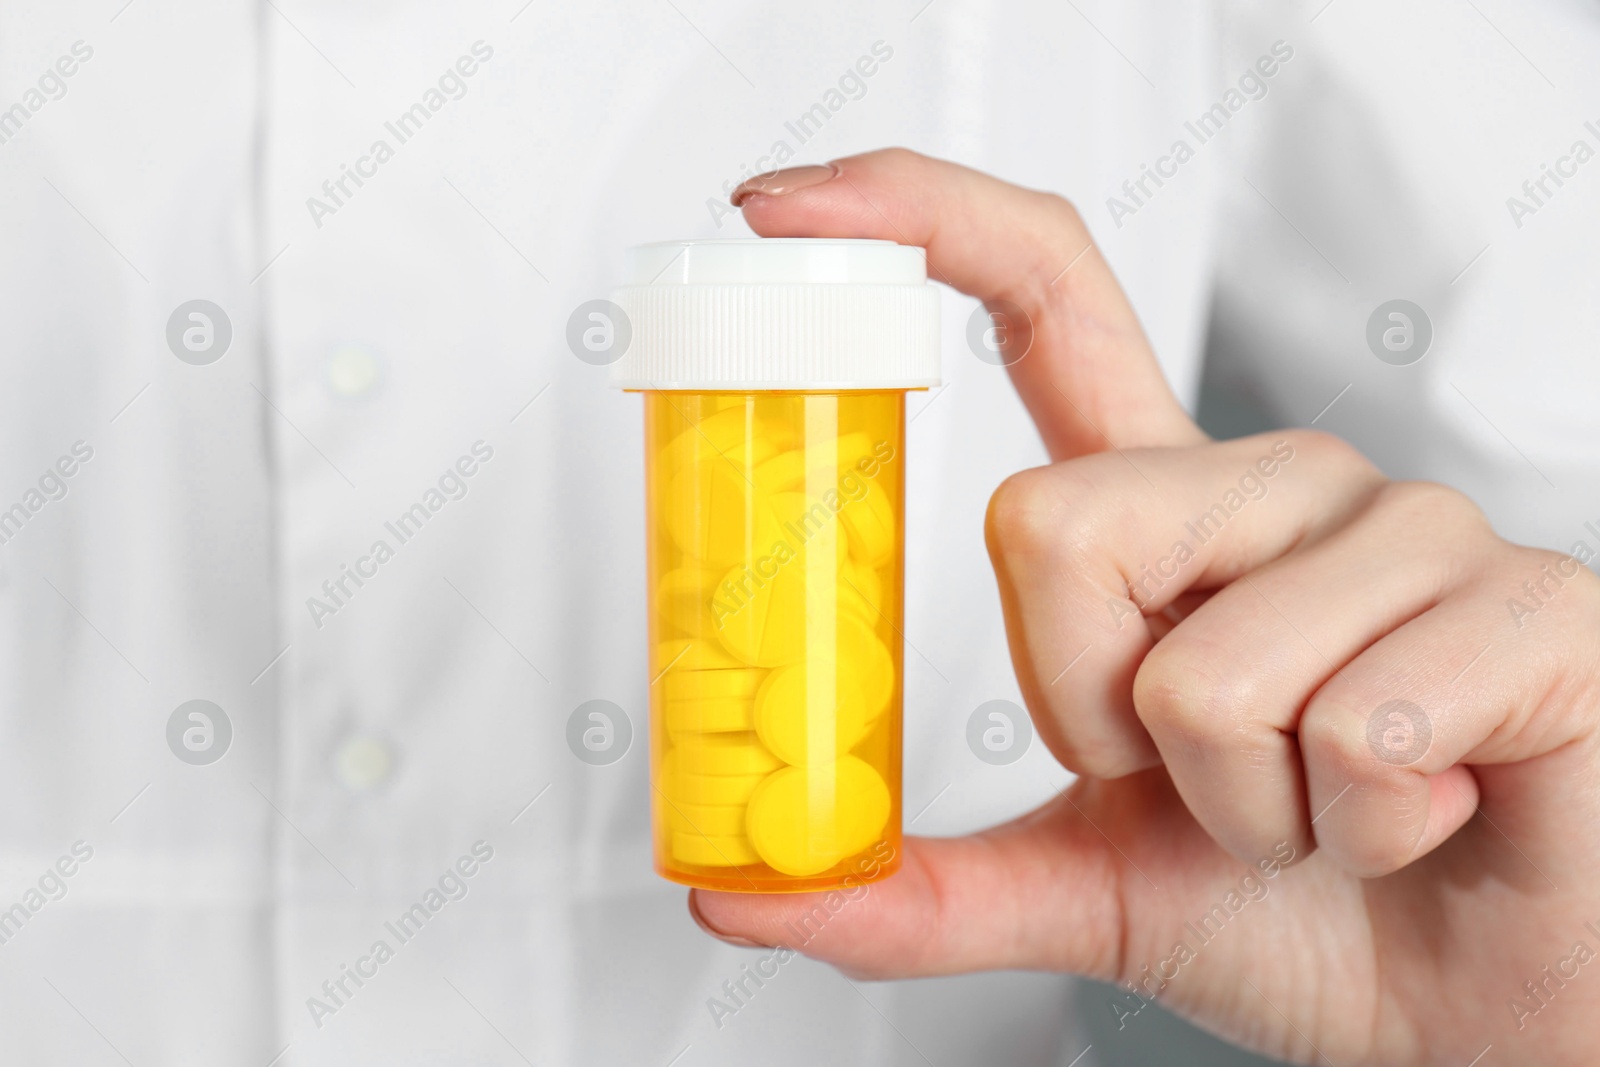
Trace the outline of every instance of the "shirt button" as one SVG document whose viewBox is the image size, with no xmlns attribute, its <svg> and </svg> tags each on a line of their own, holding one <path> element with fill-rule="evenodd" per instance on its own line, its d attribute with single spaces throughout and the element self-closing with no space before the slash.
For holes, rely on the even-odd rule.
<svg viewBox="0 0 1600 1067">
<path fill-rule="evenodd" d="M 346 345 L 335 350 L 328 358 L 325 370 L 328 387 L 336 394 L 347 397 L 361 397 L 370 393 L 378 386 L 381 376 L 381 366 L 375 353 L 364 347 L 353 345 Z"/>
<path fill-rule="evenodd" d="M 391 748 L 380 739 L 365 735 L 357 735 L 344 740 L 336 755 L 335 764 L 336 774 L 342 784 L 354 792 L 367 792 L 384 783 L 392 772 L 394 760 Z"/>
</svg>

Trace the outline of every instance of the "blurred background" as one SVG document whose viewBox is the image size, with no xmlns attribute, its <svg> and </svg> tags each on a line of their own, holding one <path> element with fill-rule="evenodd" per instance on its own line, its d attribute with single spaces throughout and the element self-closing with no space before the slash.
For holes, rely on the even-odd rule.
<svg viewBox="0 0 1600 1067">
<path fill-rule="evenodd" d="M 1052 975 L 1002 974 L 857 986 L 797 959 L 729 1019 L 706 1007 L 756 954 L 711 941 L 649 866 L 647 761 L 639 742 L 596 765 L 568 750 L 567 721 L 586 700 L 614 702 L 642 743 L 646 699 L 641 407 L 567 347 L 569 317 L 618 282 L 624 246 L 660 239 L 749 235 L 726 195 L 751 173 L 899 144 L 1073 198 L 1129 292 L 1175 388 L 1215 435 L 1311 424 L 1352 439 L 1392 476 L 1447 481 L 1475 497 L 1507 539 L 1568 550 L 1600 516 L 1597 239 L 1600 235 L 1600 10 L 1579 0 L 1233 2 L 925 0 L 777 5 L 720 0 L 379 2 L 375 0 L 5 0 L 0 18 L 0 910 L 0 991 L 5 1062 L 288 1065 L 378 1063 L 1242 1065 L 1255 1062 L 1155 1008 L 1118 1020 L 1112 988 Z M 985 504 L 1001 479 L 1046 457 L 1002 370 L 967 347 L 975 301 L 945 292 L 945 385 L 910 399 L 905 809 L 910 833 L 962 834 L 1029 810 L 1071 779 L 1037 743 L 998 767 L 967 748 L 967 720 L 988 700 L 1019 701 L 981 532 Z M 424 526 L 399 544 L 385 527 L 433 489 L 446 494 Z M 1400 351 L 1369 340 L 1397 306 L 1419 330 Z M 443 903 L 403 940 L 387 926 L 432 891 Z M 373 572 L 361 561 L 381 539 L 395 549 Z M 476 473 L 440 486 L 464 456 Z"/>
</svg>

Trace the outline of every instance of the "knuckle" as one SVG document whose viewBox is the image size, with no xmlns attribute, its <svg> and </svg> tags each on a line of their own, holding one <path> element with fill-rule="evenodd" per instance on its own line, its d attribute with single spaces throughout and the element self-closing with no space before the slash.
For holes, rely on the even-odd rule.
<svg viewBox="0 0 1600 1067">
<path fill-rule="evenodd" d="M 1346 872 L 1360 878 L 1377 878 L 1397 871 L 1411 863 L 1428 824 L 1428 789 L 1417 790 L 1411 781 L 1420 771 L 1431 748 L 1425 710 L 1411 704 L 1410 718 L 1401 710 L 1407 701 L 1333 699 L 1321 694 L 1313 698 L 1302 719 L 1297 735 L 1308 782 L 1321 784 L 1320 801 L 1327 818 L 1313 828 L 1319 845 Z"/>
<path fill-rule="evenodd" d="M 1218 670 L 1200 650 L 1177 645 L 1166 647 L 1171 638 L 1156 645 L 1139 667 L 1132 686 L 1135 712 L 1154 736 L 1192 748 L 1210 748 L 1224 743 L 1239 732 L 1239 709 L 1250 705 L 1249 697 L 1240 690 L 1243 673 Z"/>
<path fill-rule="evenodd" d="M 1569 586 L 1582 597 L 1586 598 L 1600 592 L 1600 577 L 1572 555 L 1548 549 L 1513 545 L 1514 565 L 1518 573 L 1545 579 L 1546 584 L 1559 589 Z"/>
<path fill-rule="evenodd" d="M 1322 469 L 1351 470 L 1374 481 L 1383 476 L 1367 457 L 1354 445 L 1342 437 L 1326 431 L 1306 428 L 1296 428 L 1275 432 L 1270 436 L 1286 441 L 1292 450 L 1291 456 L 1303 454 L 1312 462 L 1306 465 Z"/>
<path fill-rule="evenodd" d="M 1075 507 L 1073 481 L 1058 468 L 1036 468 L 1010 475 L 992 494 L 986 518 L 986 536 L 992 556 L 1057 559 L 1082 548 L 1092 540 L 1092 525 L 1087 507 Z"/>
<path fill-rule="evenodd" d="M 986 514 L 986 534 L 993 554 L 1032 554 L 1049 539 L 1051 529 L 1065 513 L 1052 493 L 1045 491 L 1044 480 L 1039 469 L 1020 471 L 1008 476 L 992 494 Z"/>
<path fill-rule="evenodd" d="M 1080 736 L 1064 736 L 1047 739 L 1047 747 L 1063 767 L 1080 776 L 1106 780 L 1114 780 L 1152 765 L 1152 760 L 1127 743 L 1109 738 L 1095 738 Z"/>
<path fill-rule="evenodd" d="M 1298 738 L 1304 762 L 1327 776 L 1327 780 L 1353 781 L 1372 779 L 1378 761 L 1367 738 L 1365 718 L 1353 709 L 1322 698 L 1314 698 L 1303 717 L 1298 730 Z"/>
<path fill-rule="evenodd" d="M 1551 566 L 1569 569 L 1576 567 L 1573 579 L 1574 590 L 1581 615 L 1592 624 L 1600 622 L 1600 575 L 1573 557 L 1558 555 L 1558 560 Z"/>
<path fill-rule="evenodd" d="M 894 166 L 916 166 L 926 161 L 927 157 L 909 148 L 902 146 L 890 146 L 870 154 L 876 158 L 881 159 Z"/>
<path fill-rule="evenodd" d="M 864 180 L 870 183 L 884 182 L 911 187 L 937 187 L 949 180 L 940 168 L 946 165 L 910 148 L 897 145 L 879 148 L 835 159 L 833 164 L 855 180 Z"/>
<path fill-rule="evenodd" d="M 1072 201 L 1052 192 L 1029 191 L 1024 202 L 1030 225 L 1037 228 L 1043 240 L 1034 243 L 1029 254 L 1032 260 L 1022 291 L 1026 303 L 1044 317 L 1057 321 L 1079 331 L 1109 329 L 1075 293 L 1084 271 L 1067 272 L 1062 269 L 1095 246 L 1095 242 L 1078 208 Z"/>
<path fill-rule="evenodd" d="M 1039 194 L 1054 217 L 1076 230 L 1085 229 L 1082 217 L 1074 202 L 1053 192 L 1043 192 Z"/>
<path fill-rule="evenodd" d="M 1447 525 L 1456 530 L 1473 530 L 1480 533 L 1489 531 L 1489 524 L 1481 509 L 1465 494 L 1451 487 L 1439 483 L 1423 481 L 1398 481 L 1387 483 L 1379 489 L 1374 505 L 1392 522 L 1411 528 Z"/>
<path fill-rule="evenodd" d="M 1423 481 L 1399 481 L 1380 485 L 1369 511 L 1375 533 L 1431 546 L 1424 557 L 1442 589 L 1477 580 L 1501 555 L 1499 548 L 1504 544 L 1495 533 L 1486 515 L 1467 495 L 1445 484 Z"/>
<path fill-rule="evenodd" d="M 1600 577 L 1574 555 L 1543 549 L 1511 545 L 1502 567 L 1495 572 L 1493 581 L 1510 595 L 1505 602 L 1519 630 L 1531 625 L 1552 625 L 1584 635 L 1585 644 L 1593 644 L 1587 639 L 1600 623 Z"/>
</svg>

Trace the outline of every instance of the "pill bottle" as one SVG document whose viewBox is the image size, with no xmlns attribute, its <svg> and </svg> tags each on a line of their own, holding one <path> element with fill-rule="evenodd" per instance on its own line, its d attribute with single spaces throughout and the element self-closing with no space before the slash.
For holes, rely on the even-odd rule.
<svg viewBox="0 0 1600 1067">
<path fill-rule="evenodd" d="M 927 281 L 924 250 L 880 240 L 749 239 L 667 242 L 630 249 L 626 284 L 613 295 L 630 331 L 624 353 L 612 366 L 613 385 L 644 393 L 648 580 L 651 798 L 656 869 L 673 882 L 728 891 L 777 892 L 847 888 L 889 876 L 900 864 L 905 448 L 905 393 L 938 384 L 938 291 Z"/>
</svg>

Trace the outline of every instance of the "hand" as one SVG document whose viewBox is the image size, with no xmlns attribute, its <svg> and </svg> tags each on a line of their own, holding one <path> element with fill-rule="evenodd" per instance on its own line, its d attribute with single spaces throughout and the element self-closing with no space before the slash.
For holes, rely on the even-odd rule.
<svg viewBox="0 0 1600 1067">
<path fill-rule="evenodd" d="M 1130 307 L 1070 204 L 898 149 L 838 161 L 836 176 L 800 189 L 791 176 L 755 180 L 739 195 L 748 221 L 762 235 L 884 238 L 927 246 L 931 274 L 981 299 L 1019 304 L 1035 324 L 1033 348 L 1011 373 L 1056 463 L 1009 478 L 992 499 L 987 529 L 1017 675 L 1040 736 L 1078 779 L 1063 796 L 1013 823 L 962 839 L 907 839 L 903 870 L 839 912 L 801 947 L 786 925 L 813 911 L 819 895 L 760 896 L 694 891 L 690 910 L 718 937 L 800 949 L 857 975 L 886 978 L 1006 967 L 1079 972 L 1132 990 L 1109 1008 L 1124 1020 L 1152 998 L 1237 1042 L 1296 1063 L 1466 1065 L 1492 1044 L 1483 1064 L 1592 1064 L 1600 995 L 1600 786 L 1595 726 L 1600 700 L 1600 580 L 1573 559 L 1504 543 L 1466 497 L 1439 485 L 1389 482 L 1346 443 L 1298 429 L 1210 444 L 1170 394 Z"/>
</svg>

